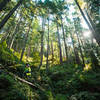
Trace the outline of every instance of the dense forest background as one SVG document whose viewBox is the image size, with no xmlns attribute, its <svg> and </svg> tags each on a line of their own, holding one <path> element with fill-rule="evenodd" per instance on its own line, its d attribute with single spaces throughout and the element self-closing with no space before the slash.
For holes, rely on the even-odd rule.
<svg viewBox="0 0 100 100">
<path fill-rule="evenodd" d="M 99 100 L 100 98 L 100 1 L 98 0 L 0 0 L 0 100 Z M 30 78 L 26 78 L 23 73 L 24 73 L 25 65 L 28 62 L 32 70 L 32 74 Z"/>
</svg>

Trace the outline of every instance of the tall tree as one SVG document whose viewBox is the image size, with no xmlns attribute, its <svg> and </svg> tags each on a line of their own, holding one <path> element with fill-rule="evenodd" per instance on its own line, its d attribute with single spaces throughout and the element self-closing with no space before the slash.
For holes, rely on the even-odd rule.
<svg viewBox="0 0 100 100">
<path fill-rule="evenodd" d="M 91 26 L 86 17 L 79 4 L 77 0 L 74 0 L 76 3 L 84 19 L 89 27 L 89 28 L 91 31 L 99 46 L 100 46 L 100 39 L 97 35 L 95 31 L 94 27 Z"/>
<path fill-rule="evenodd" d="M 3 9 L 7 4 L 8 3 L 12 0 L 2 0 L 2 2 L 0 2 L 0 11 L 4 10 Z"/>
<path fill-rule="evenodd" d="M 77 37 L 79 46 L 79 48 L 82 60 L 83 65 L 81 66 L 85 67 L 84 55 L 83 54 L 80 42 L 79 36 L 77 32 L 76 33 Z"/>
<path fill-rule="evenodd" d="M 51 50 L 52 54 L 52 62 L 53 64 L 54 56 L 54 50 L 53 45 L 53 41 L 51 39 L 51 48 L 52 52 Z"/>
<path fill-rule="evenodd" d="M 1 29 L 6 23 L 11 16 L 22 3 L 23 0 L 20 0 L 16 5 L 4 18 L 0 23 L 0 31 Z"/>
<path fill-rule="evenodd" d="M 57 27 L 57 29 L 58 41 L 59 52 L 60 58 L 60 63 L 62 63 L 62 54 L 61 43 L 59 31 L 58 21 L 58 17 L 57 19 L 57 23 L 56 21 Z"/>
<path fill-rule="evenodd" d="M 39 68 L 39 70 L 41 66 L 43 61 L 43 52 L 44 42 L 43 44 L 44 36 L 44 32 L 45 28 L 44 30 L 45 24 L 45 20 L 43 16 L 42 21 L 42 31 L 40 32 L 41 34 L 41 54 L 40 52 L 41 58 Z"/>
<path fill-rule="evenodd" d="M 22 14 L 20 14 L 18 21 L 15 27 L 10 41 L 9 48 L 10 49 L 11 49 L 14 41 L 17 33 L 18 33 L 18 29 L 19 29 L 22 18 Z"/>
<path fill-rule="evenodd" d="M 96 25 L 93 21 L 88 13 L 88 12 L 85 8 L 85 11 L 90 23 L 94 29 L 96 33 L 96 38 L 97 36 L 100 41 L 100 32 L 98 28 L 97 26 L 96 28 Z"/>
<path fill-rule="evenodd" d="M 2 37 L 0 42 L 3 43 L 7 38 L 9 36 L 12 29 L 11 25 L 10 27 L 7 27 L 7 31 L 8 30 Z"/>
<path fill-rule="evenodd" d="M 49 16 L 48 18 L 48 34 L 47 47 L 47 55 L 46 66 L 46 70 L 48 73 L 48 66 L 49 62 L 48 64 L 49 51 Z"/>
<path fill-rule="evenodd" d="M 25 35 L 24 43 L 21 54 L 20 61 L 22 60 L 26 46 L 28 39 L 29 33 L 31 28 L 31 24 L 33 19 L 32 19 L 29 25 L 29 27 L 27 33 Z"/>
<path fill-rule="evenodd" d="M 66 56 L 66 60 L 68 60 L 68 54 L 67 49 L 66 38 L 64 29 L 62 15 L 61 17 L 61 24 L 63 35 L 64 44 Z"/>
<path fill-rule="evenodd" d="M 75 63 L 79 65 L 81 64 L 80 61 L 80 60 L 77 47 L 75 45 L 75 39 L 74 41 L 73 36 L 71 32 L 70 34 L 71 38 L 74 51 L 75 59 Z"/>
<path fill-rule="evenodd" d="M 81 29 L 81 27 L 79 26 L 81 26 L 79 17 L 77 18 L 73 18 L 74 21 L 75 31 L 77 37 L 79 48 L 82 60 L 83 66 L 84 68 L 85 66 L 85 64 L 83 52 L 81 47 L 80 40 L 79 33 Z"/>
</svg>

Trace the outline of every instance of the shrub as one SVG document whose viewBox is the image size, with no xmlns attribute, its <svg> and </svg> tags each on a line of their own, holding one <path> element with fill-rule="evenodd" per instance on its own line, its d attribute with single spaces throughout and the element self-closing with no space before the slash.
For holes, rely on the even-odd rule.
<svg viewBox="0 0 100 100">
<path fill-rule="evenodd" d="M 82 91 L 80 92 L 75 94 L 71 96 L 71 100 L 75 100 L 72 98 L 76 98 L 76 100 L 99 100 L 100 98 L 100 93 L 90 93 L 86 91 Z"/>
</svg>

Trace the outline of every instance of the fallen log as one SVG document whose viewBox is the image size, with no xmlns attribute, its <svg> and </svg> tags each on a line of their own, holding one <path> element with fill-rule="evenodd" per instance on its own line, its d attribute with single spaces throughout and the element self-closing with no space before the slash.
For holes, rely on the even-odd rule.
<svg viewBox="0 0 100 100">
<path fill-rule="evenodd" d="M 35 83 L 35 84 L 32 83 L 24 79 L 19 77 L 19 76 L 16 75 L 11 72 L 9 72 L 6 68 L 5 70 L 2 66 L 0 70 L 2 69 L 3 71 L 4 72 L 12 76 L 16 79 L 26 84 L 27 84 L 32 87 L 36 89 L 38 89 L 42 91 L 45 91 L 45 89 L 44 89 L 39 85 Z"/>
<path fill-rule="evenodd" d="M 31 86 L 32 87 L 36 88 L 34 89 L 39 89 L 43 91 L 45 91 L 45 89 L 44 89 L 40 86 L 38 84 L 34 84 L 26 80 L 19 77 L 15 75 L 13 76 L 20 81 L 25 83 Z"/>
</svg>

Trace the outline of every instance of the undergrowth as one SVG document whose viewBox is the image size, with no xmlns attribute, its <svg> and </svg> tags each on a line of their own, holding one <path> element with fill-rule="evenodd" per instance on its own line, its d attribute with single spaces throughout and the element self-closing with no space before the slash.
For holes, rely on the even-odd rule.
<svg viewBox="0 0 100 100">
<path fill-rule="evenodd" d="M 100 81 L 99 83 L 100 77 L 100 70 L 97 71 L 97 72 L 92 69 L 85 70 L 80 66 L 73 64 L 63 63 L 65 64 L 59 65 L 54 65 L 50 67 L 49 68 L 49 73 L 47 74 L 45 70 L 45 65 L 39 72 L 37 68 L 38 67 L 34 67 L 31 62 L 32 74 L 32 76 L 29 81 L 33 83 L 33 84 L 37 84 L 43 88 L 44 88 L 45 91 L 37 90 L 33 88 L 28 85 L 17 80 L 12 76 L 11 76 L 6 73 L 1 71 L 0 74 L 0 100 L 99 100 L 100 98 Z M 0 44 L 0 63 L 3 65 L 7 64 L 6 65 L 5 69 L 6 68 L 11 72 L 23 78 L 24 67 L 25 67 L 24 63 L 21 63 L 17 57 L 13 55 L 13 52 L 6 47 L 6 42 L 3 42 L 3 44 Z M 16 62 L 18 63 L 14 63 L 14 61 Z"/>
</svg>

